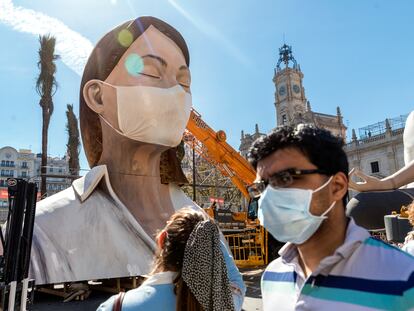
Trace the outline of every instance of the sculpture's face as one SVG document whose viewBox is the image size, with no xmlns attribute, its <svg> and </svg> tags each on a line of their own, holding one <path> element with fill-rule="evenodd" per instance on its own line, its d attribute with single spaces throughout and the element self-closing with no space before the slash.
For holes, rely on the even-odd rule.
<svg viewBox="0 0 414 311">
<path fill-rule="evenodd" d="M 177 85 L 181 85 L 186 92 L 190 93 L 191 76 L 182 52 L 178 46 L 169 38 L 153 26 L 150 26 L 140 37 L 135 40 L 121 58 L 105 81 L 114 86 L 148 86 L 168 89 Z M 91 109 L 100 114 L 116 129 L 119 130 L 117 104 L 117 95 L 116 91 L 113 87 L 101 83 L 98 86 L 101 99 L 101 105 L 88 101 L 88 96 L 84 96 L 88 105 Z M 93 87 L 93 83 L 87 83 L 84 90 L 84 94 L 88 93 L 89 88 Z"/>
</svg>

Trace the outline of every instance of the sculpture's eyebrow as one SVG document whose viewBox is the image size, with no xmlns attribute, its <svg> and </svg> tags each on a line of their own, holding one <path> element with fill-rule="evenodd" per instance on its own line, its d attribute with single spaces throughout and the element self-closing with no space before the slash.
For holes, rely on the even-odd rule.
<svg viewBox="0 0 414 311">
<path fill-rule="evenodd" d="M 142 56 L 143 60 L 145 58 L 151 58 L 156 60 L 160 62 L 162 66 L 167 67 L 167 62 L 162 58 L 156 55 L 150 54 L 149 54 Z"/>
</svg>

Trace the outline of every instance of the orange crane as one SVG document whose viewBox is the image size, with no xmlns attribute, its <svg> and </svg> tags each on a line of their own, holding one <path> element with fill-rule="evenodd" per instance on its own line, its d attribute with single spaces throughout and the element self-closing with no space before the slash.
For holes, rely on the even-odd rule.
<svg viewBox="0 0 414 311">
<path fill-rule="evenodd" d="M 252 166 L 235 150 L 226 142 L 226 136 L 225 132 L 221 130 L 216 132 L 201 119 L 201 115 L 193 109 L 191 113 L 189 121 L 187 125 L 187 130 L 184 135 L 184 141 L 190 146 L 199 154 L 219 169 L 223 175 L 229 177 L 234 185 L 239 189 L 246 199 L 250 199 L 246 187 L 254 181 L 256 173 Z"/>
<path fill-rule="evenodd" d="M 223 175 L 229 177 L 233 183 L 240 191 L 249 202 L 249 208 L 255 204 L 257 205 L 257 200 L 250 201 L 246 187 L 254 181 L 256 173 L 252 166 L 235 150 L 226 142 L 226 135 L 224 131 L 215 131 L 203 121 L 200 114 L 194 110 L 192 110 L 184 137 L 184 141 L 196 152 L 220 170 Z M 251 221 L 247 216 L 248 212 L 235 212 L 231 213 L 233 221 L 244 222 L 246 229 L 235 233 L 225 234 L 226 229 L 222 228 L 225 236 L 233 254 L 236 264 L 240 267 L 254 266 L 267 264 L 269 257 L 268 250 L 269 240 L 267 232 L 259 224 L 258 219 Z M 204 210 L 213 218 L 215 218 L 214 209 L 211 207 Z M 217 221 L 220 227 L 220 212 L 217 212 Z"/>
</svg>

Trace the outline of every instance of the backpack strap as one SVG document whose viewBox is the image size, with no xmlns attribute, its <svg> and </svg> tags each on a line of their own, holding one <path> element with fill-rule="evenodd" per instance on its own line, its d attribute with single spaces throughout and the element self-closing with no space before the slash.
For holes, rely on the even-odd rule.
<svg viewBox="0 0 414 311">
<path fill-rule="evenodd" d="M 125 295 L 125 292 L 120 292 L 116 297 L 116 299 L 115 299 L 112 311 L 121 311 L 122 307 L 122 303 Z"/>
</svg>

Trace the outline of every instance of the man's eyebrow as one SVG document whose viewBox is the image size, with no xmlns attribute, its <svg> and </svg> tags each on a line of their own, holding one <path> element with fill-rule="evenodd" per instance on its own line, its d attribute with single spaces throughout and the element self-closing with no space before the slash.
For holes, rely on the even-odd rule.
<svg viewBox="0 0 414 311">
<path fill-rule="evenodd" d="M 167 62 L 162 58 L 156 55 L 150 54 L 149 54 L 142 56 L 143 60 L 145 58 L 150 58 L 154 59 L 158 61 L 165 67 L 167 66 Z"/>
</svg>

